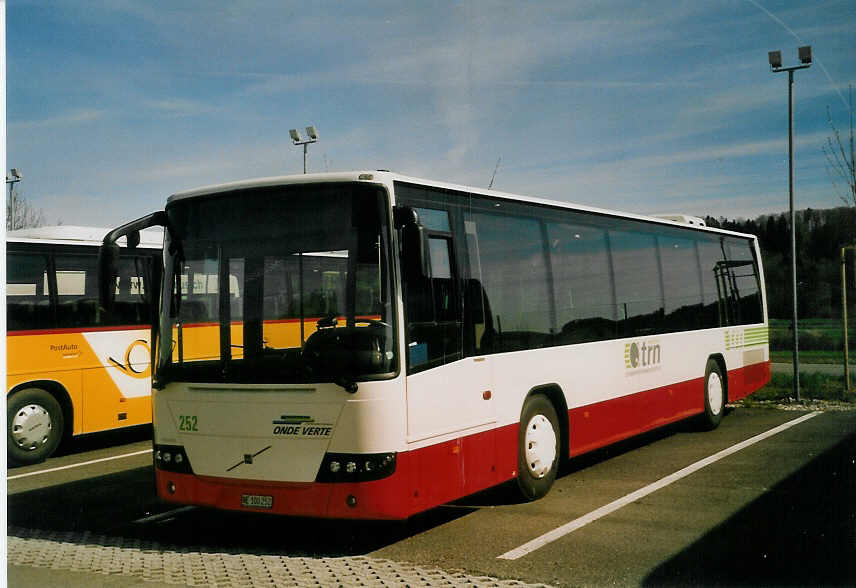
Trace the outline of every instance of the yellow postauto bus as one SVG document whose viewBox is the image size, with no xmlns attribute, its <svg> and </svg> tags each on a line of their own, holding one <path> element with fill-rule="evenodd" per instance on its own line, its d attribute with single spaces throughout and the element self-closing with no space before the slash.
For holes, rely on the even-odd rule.
<svg viewBox="0 0 856 588">
<path fill-rule="evenodd" d="M 59 226 L 9 231 L 6 238 L 7 365 L 7 454 L 10 464 L 38 463 L 52 454 L 62 441 L 71 436 L 151 423 L 151 381 L 150 362 L 151 270 L 159 267 L 163 237 L 161 230 L 142 231 L 140 241 L 133 254 L 123 256 L 115 288 L 116 302 L 108 312 L 99 306 L 97 274 L 98 248 L 107 229 L 73 226 Z"/>
</svg>

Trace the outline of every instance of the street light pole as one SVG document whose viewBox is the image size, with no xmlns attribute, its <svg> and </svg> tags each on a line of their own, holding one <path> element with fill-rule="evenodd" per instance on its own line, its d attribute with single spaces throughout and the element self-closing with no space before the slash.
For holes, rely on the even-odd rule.
<svg viewBox="0 0 856 588">
<path fill-rule="evenodd" d="M 793 315 L 792 321 L 793 339 L 793 387 L 795 401 L 800 402 L 798 339 L 797 282 L 796 271 L 797 267 L 796 256 L 796 229 L 794 203 L 793 182 L 794 175 L 793 164 L 793 71 L 810 67 L 812 61 L 810 45 L 798 48 L 798 54 L 801 65 L 789 67 L 782 67 L 781 51 L 772 51 L 767 54 L 772 71 L 776 73 L 784 71 L 788 72 L 789 133 L 789 211 L 791 230 L 792 301 Z"/>
<path fill-rule="evenodd" d="M 796 254 L 796 221 L 794 203 L 793 181 L 794 177 L 793 165 L 794 161 L 793 154 L 793 70 L 789 68 L 788 73 L 789 113 L 789 211 L 791 231 L 792 289 L 792 304 L 793 316 L 792 320 L 793 336 L 793 347 L 794 397 L 796 401 L 800 402 L 799 365 L 798 342 L 798 311 L 797 280 L 796 273 L 797 269 Z"/>
<path fill-rule="evenodd" d="M 296 129 L 289 129 L 290 136 L 294 145 L 303 147 L 303 173 L 307 174 L 307 145 L 318 141 L 318 134 L 316 128 L 312 126 L 305 127 L 308 138 L 303 140 L 300 134 Z"/>
<path fill-rule="evenodd" d="M 6 178 L 6 183 L 9 184 L 9 201 L 8 212 L 10 218 L 6 220 L 11 231 L 15 229 L 15 221 L 17 206 L 15 199 L 14 185 L 22 179 L 23 177 L 19 169 L 15 168 L 12 168 Z"/>
</svg>

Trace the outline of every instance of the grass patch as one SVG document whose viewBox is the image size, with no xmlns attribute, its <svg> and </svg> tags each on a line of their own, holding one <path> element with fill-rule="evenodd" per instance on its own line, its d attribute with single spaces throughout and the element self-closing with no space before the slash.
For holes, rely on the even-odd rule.
<svg viewBox="0 0 856 588">
<path fill-rule="evenodd" d="M 843 348 L 843 340 L 842 325 L 840 319 L 799 319 L 799 345 L 801 349 L 812 350 L 819 350 L 842 353 Z M 770 319 L 769 323 L 770 329 L 770 348 L 777 351 L 792 350 L 793 344 L 792 340 L 791 321 L 786 319 Z M 848 340 L 853 341 L 856 331 L 851 325 Z"/>
<path fill-rule="evenodd" d="M 856 402 L 856 394 L 852 392 L 845 392 L 844 377 L 815 373 L 800 374 L 800 387 L 801 399 L 824 400 L 851 403 Z M 785 402 L 792 398 L 793 390 L 793 376 L 789 374 L 775 374 L 771 375 L 771 381 L 763 388 L 748 397 L 743 401 L 745 406 L 751 406 L 756 403 L 768 401 L 778 401 Z"/>
<path fill-rule="evenodd" d="M 832 364 L 843 365 L 843 351 L 800 350 L 799 354 L 800 362 L 810 364 Z M 771 350 L 770 355 L 771 362 L 778 363 L 792 363 L 792 352 L 779 350 L 775 351 Z M 856 366 L 856 348 L 850 351 L 849 363 Z"/>
</svg>

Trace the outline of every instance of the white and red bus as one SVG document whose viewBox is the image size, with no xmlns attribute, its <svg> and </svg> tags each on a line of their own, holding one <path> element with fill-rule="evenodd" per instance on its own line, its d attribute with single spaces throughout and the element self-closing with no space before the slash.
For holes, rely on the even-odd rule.
<svg viewBox="0 0 856 588">
<path fill-rule="evenodd" d="M 400 519 L 515 478 L 523 497 L 534 500 L 549 491 L 561 460 L 691 416 L 707 429 L 718 425 L 727 402 L 743 398 L 769 381 L 768 329 L 761 262 L 755 237 L 722 230 L 378 172 L 355 172 L 268 178 L 207 187 L 170 196 L 164 210 L 114 230 L 104 244 L 154 224 L 166 226 L 160 317 L 154 335 L 156 363 L 153 375 L 155 473 L 158 496 L 167 501 L 229 509 L 336 518 Z M 205 354 L 189 353 L 183 347 L 200 337 L 213 345 Z M 108 281 L 115 268 L 102 268 Z"/>
<path fill-rule="evenodd" d="M 150 268 L 160 266 L 162 232 L 146 230 L 134 254 L 124 257 L 117 273 L 114 288 L 115 306 L 109 314 L 99 307 L 97 255 L 107 229 L 73 226 L 55 226 L 8 231 L 6 244 L 7 382 L 7 455 L 9 462 L 21 464 L 35 463 L 49 457 L 64 438 L 151 422 L 151 394 L 149 338 L 151 318 Z"/>
</svg>

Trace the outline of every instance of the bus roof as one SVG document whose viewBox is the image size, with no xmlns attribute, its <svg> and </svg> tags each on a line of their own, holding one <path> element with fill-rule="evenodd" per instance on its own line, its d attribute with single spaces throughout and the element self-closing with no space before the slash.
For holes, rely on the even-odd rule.
<svg viewBox="0 0 856 588">
<path fill-rule="evenodd" d="M 706 226 L 706 222 L 703 218 L 695 216 L 677 213 L 665 213 L 652 215 L 656 218 L 664 219 L 673 221 L 684 224 L 702 226 Z"/>
<path fill-rule="evenodd" d="M 757 239 L 754 235 L 742 233 L 706 226 L 702 218 L 685 215 L 646 215 L 606 209 L 564 201 L 549 200 L 489 189 L 408 176 L 385 170 L 364 170 L 360 171 L 317 173 L 264 177 L 206 186 L 175 193 L 168 198 L 168 203 L 188 198 L 247 189 L 299 184 L 349 182 L 370 182 L 383 184 L 391 188 L 394 181 L 399 181 L 450 190 L 467 192 L 479 195 L 562 208 L 608 216 L 640 220 L 665 225 L 676 225 L 696 230 L 735 235 Z M 691 223 L 688 219 L 701 221 Z"/>
<path fill-rule="evenodd" d="M 6 232 L 6 240 L 12 242 L 48 243 L 55 244 L 84 245 L 100 246 L 105 235 L 111 230 L 107 228 L 69 225 L 58 225 L 14 230 Z M 163 228 L 151 228 L 140 232 L 140 247 L 156 249 L 163 246 Z"/>
</svg>

